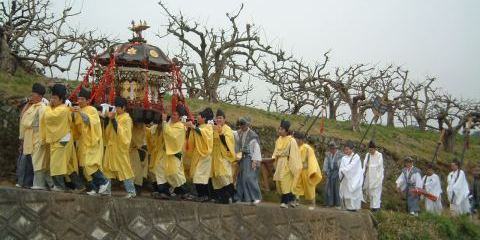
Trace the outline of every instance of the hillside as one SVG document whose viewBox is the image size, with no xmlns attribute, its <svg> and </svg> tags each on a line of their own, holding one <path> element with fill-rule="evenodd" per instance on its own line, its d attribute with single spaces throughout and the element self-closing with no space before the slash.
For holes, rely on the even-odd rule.
<svg viewBox="0 0 480 240">
<path fill-rule="evenodd" d="M 399 194 L 395 193 L 394 182 L 399 172 L 404 156 L 415 156 L 419 161 L 415 164 L 421 168 L 431 161 L 439 137 L 437 132 L 431 131 L 422 132 L 413 128 L 392 128 L 376 125 L 376 142 L 385 156 L 386 174 L 383 197 L 383 207 L 388 210 L 399 211 L 404 210 L 404 202 Z M 284 115 L 269 112 L 259 109 L 221 103 L 212 104 L 201 100 L 194 100 L 188 99 L 188 105 L 193 112 L 197 112 L 207 106 L 211 107 L 215 110 L 221 107 L 226 113 L 228 122 L 233 123 L 238 117 L 247 115 L 253 119 L 252 124 L 259 133 L 262 143 L 262 152 L 266 157 L 272 153 L 275 136 L 275 132 L 281 119 L 290 119 L 293 125 L 292 129 L 297 129 L 304 120 L 303 116 Z M 470 227 L 463 219 L 452 219 L 445 217 L 431 218 L 427 215 L 422 216 L 422 220 L 414 221 L 422 226 L 412 230 L 393 228 L 391 224 L 404 226 L 410 217 L 402 214 L 398 215 L 391 211 L 386 211 L 376 217 L 380 223 L 379 228 L 380 238 L 391 239 L 399 230 L 411 235 L 405 235 L 405 239 L 416 239 L 415 234 L 426 228 L 434 229 L 421 236 L 432 239 L 451 239 L 460 236 L 454 231 L 461 231 L 465 226 Z M 323 160 L 323 155 L 325 148 L 325 143 L 331 139 L 341 142 L 348 140 L 359 142 L 367 126 L 362 124 L 362 131 L 356 133 L 349 130 L 350 125 L 349 121 L 334 121 L 326 119 L 325 122 L 323 135 L 319 137 L 320 121 L 316 123 L 311 132 L 315 136 L 315 144 L 320 164 Z M 16 98 L 29 95 L 31 84 L 36 81 L 45 82 L 51 82 L 52 80 L 44 77 L 31 75 L 20 71 L 14 77 L 0 72 L 0 102 L 9 98 Z M 14 160 L 15 156 L 16 138 L 7 139 L 2 137 L 3 150 L 1 152 L 2 171 L 7 171 L 8 175 L 0 171 L 0 177 L 7 176 L 12 179 L 14 167 Z M 451 154 L 440 151 L 439 158 L 439 174 L 444 182 L 448 171 L 448 164 L 453 157 L 461 155 L 463 143 L 463 137 L 459 134 L 456 140 L 455 153 Z M 471 137 L 470 147 L 465 154 L 465 169 L 468 174 L 475 164 L 480 163 L 480 136 Z M 266 200 L 275 202 L 279 199 L 274 192 L 267 191 L 263 194 Z M 317 201 L 322 205 L 323 199 L 323 183 L 319 185 Z M 365 145 L 372 135 L 372 130 L 364 142 Z M 473 231 L 474 236 L 478 236 L 478 231 Z M 429 218 L 429 221 L 422 221 Z M 75 85 L 75 81 L 70 84 Z"/>
</svg>

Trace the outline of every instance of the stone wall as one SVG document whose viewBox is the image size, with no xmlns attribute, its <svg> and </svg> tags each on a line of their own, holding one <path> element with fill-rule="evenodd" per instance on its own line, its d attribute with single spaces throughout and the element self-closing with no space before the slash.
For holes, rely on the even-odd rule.
<svg viewBox="0 0 480 240">
<path fill-rule="evenodd" d="M 305 209 L 280 209 L 277 205 L 273 206 L 215 205 L 216 204 L 158 200 L 141 198 L 133 199 L 126 199 L 115 197 L 95 197 L 65 193 L 58 193 L 8 188 L 0 188 L 0 239 L 139 239 L 376 239 L 377 235 L 370 216 L 367 212 L 353 213 L 327 209 L 319 209 L 312 211 Z"/>
</svg>

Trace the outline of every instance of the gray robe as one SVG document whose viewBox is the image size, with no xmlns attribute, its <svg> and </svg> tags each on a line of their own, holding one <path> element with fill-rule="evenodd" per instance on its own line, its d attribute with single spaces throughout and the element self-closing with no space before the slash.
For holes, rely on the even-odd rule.
<svg viewBox="0 0 480 240">
<path fill-rule="evenodd" d="M 239 173 L 237 177 L 236 186 L 236 193 L 235 200 L 243 202 L 251 202 L 255 200 L 261 200 L 261 192 L 259 187 L 258 180 L 260 170 L 260 166 L 257 167 L 256 170 L 252 170 L 252 158 L 255 160 L 261 160 L 259 138 L 257 134 L 253 130 L 249 129 L 246 133 L 238 132 L 238 138 L 236 142 L 236 150 L 242 152 L 242 158 L 239 162 Z"/>
<path fill-rule="evenodd" d="M 339 169 L 341 162 L 342 157 L 345 156 L 341 152 L 337 150 L 334 156 L 329 152 L 326 153 L 323 166 L 323 171 L 327 174 L 326 182 L 325 197 L 326 205 L 330 207 L 335 206 L 340 206 L 341 202 L 339 195 Z"/>
<path fill-rule="evenodd" d="M 411 190 L 415 188 L 423 188 L 423 183 L 421 175 L 421 171 L 416 167 L 412 167 L 412 168 L 409 172 L 405 167 L 402 171 L 401 175 L 397 178 L 396 183 L 398 188 L 405 194 L 407 201 L 407 211 L 411 213 L 412 212 L 419 212 L 420 208 L 418 203 L 420 199 L 419 195 L 411 193 Z"/>
</svg>

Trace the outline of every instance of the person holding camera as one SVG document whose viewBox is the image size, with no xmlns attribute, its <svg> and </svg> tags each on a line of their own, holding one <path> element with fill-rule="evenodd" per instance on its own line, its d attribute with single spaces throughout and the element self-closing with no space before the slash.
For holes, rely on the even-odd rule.
<svg viewBox="0 0 480 240">
<path fill-rule="evenodd" d="M 110 194 L 110 182 L 103 173 L 101 169 L 104 150 L 101 121 L 96 108 L 89 105 L 89 100 L 92 93 L 83 87 L 79 93 L 77 102 L 78 106 L 71 107 L 74 114 L 74 121 L 75 131 L 78 136 L 76 147 L 79 164 L 86 179 L 91 183 L 92 190 L 86 193 L 90 195 L 103 194 Z"/>
<path fill-rule="evenodd" d="M 133 179 L 134 179 L 134 175 L 131 164 L 129 154 L 132 135 L 132 120 L 130 116 L 126 111 L 127 101 L 125 98 L 116 96 L 115 101 L 115 109 L 110 109 L 107 115 L 109 120 L 105 130 L 105 145 L 106 145 L 104 161 L 104 173 L 110 178 L 115 178 L 124 183 L 125 189 L 127 192 L 126 198 L 132 198 L 136 197 L 136 192 Z"/>
</svg>

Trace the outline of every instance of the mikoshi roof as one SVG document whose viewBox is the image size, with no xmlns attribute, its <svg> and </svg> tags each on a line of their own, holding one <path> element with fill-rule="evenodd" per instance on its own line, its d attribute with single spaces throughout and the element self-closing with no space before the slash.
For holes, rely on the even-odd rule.
<svg viewBox="0 0 480 240">
<path fill-rule="evenodd" d="M 101 54 L 97 58 L 97 62 L 102 65 L 106 66 L 109 65 L 111 53 L 115 59 L 115 65 L 120 66 L 132 67 L 136 67 L 163 72 L 167 72 L 171 71 L 172 62 L 164 53 L 161 49 L 155 46 L 146 43 L 142 41 L 134 41 L 137 39 L 132 39 L 130 42 L 113 45 L 111 49 L 107 50 Z"/>
</svg>

